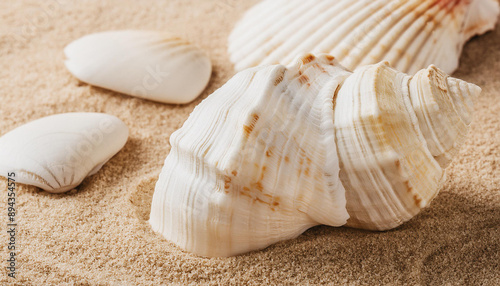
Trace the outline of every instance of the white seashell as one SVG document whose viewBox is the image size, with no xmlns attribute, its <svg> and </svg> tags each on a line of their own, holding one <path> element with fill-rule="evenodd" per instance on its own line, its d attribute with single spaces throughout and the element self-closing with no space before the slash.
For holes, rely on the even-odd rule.
<svg viewBox="0 0 500 286">
<path fill-rule="evenodd" d="M 352 70 L 360 66 L 386 61 L 400 71 L 412 74 L 421 69 L 433 64 L 441 68 L 447 73 L 451 73 L 457 68 L 463 45 L 471 37 L 493 29 L 500 11 L 498 0 L 307 0 L 264 0 L 249 10 L 234 29 L 229 38 L 229 52 L 236 69 L 241 70 L 246 68 L 263 64 L 290 64 L 295 57 L 303 53 L 328 53 L 335 56 L 343 65 Z"/>
<path fill-rule="evenodd" d="M 82 81 L 93 85 L 130 95 L 165 103 L 181 104 L 190 102 L 200 95 L 207 85 L 211 76 L 211 61 L 201 50 L 181 39 L 165 33 L 150 31 L 125 30 L 104 32 L 88 35 L 69 44 L 64 51 L 67 58 L 65 65 L 73 75 Z"/>
<path fill-rule="evenodd" d="M 16 182 L 36 186 L 52 193 L 61 193 L 75 188 L 87 177 L 97 173 L 106 162 L 122 149 L 128 138 L 128 128 L 122 121 L 111 115 L 96 113 L 65 113 L 39 119 L 19 127 L 0 137 L 0 176 L 7 177 L 9 173 L 14 172 Z"/>
<path fill-rule="evenodd" d="M 447 76 L 433 66 L 419 72 L 413 77 L 396 71 L 384 63 L 363 67 L 352 73 L 344 69 L 329 55 L 320 56 L 306 55 L 289 67 L 278 65 L 257 67 L 240 72 L 225 85 L 198 105 L 183 126 L 171 136 L 171 151 L 166 160 L 153 197 L 150 221 L 152 228 L 185 250 L 204 256 L 229 256 L 263 248 L 282 240 L 294 238 L 310 227 L 320 224 L 382 230 L 393 228 L 410 219 L 429 203 L 439 190 L 445 174 L 444 170 L 466 135 L 472 112 L 471 97 L 481 93 L 477 86 Z"/>
</svg>

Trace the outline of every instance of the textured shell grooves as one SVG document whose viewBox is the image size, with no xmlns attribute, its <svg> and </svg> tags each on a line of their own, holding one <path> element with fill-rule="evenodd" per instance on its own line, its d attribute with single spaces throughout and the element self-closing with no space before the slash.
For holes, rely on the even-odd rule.
<svg viewBox="0 0 500 286">
<path fill-rule="evenodd" d="M 340 177 L 346 190 L 347 208 L 351 217 L 346 225 L 367 229 L 382 230 L 393 228 L 413 217 L 435 197 L 445 177 L 444 169 L 457 152 L 467 133 L 472 105 L 470 99 L 462 95 L 472 89 L 474 95 L 479 94 L 479 88 L 459 80 L 450 78 L 433 66 L 419 72 L 413 78 L 391 70 L 385 63 L 360 69 L 352 76 L 347 79 L 337 97 L 335 112 L 335 125 L 337 129 L 337 143 L 341 170 Z M 396 116 L 393 111 L 406 109 L 406 118 L 403 113 Z M 354 85 L 357 79 L 366 85 Z M 376 137 L 365 137 L 375 131 Z M 367 85 L 370 78 L 376 80 Z"/>
<path fill-rule="evenodd" d="M 412 218 L 436 196 L 445 178 L 445 168 L 456 153 L 466 134 L 472 110 L 470 97 L 479 94 L 480 89 L 474 85 L 449 77 L 433 65 L 411 77 L 392 68 L 386 63 L 365 66 L 352 73 L 343 68 L 329 55 L 314 56 L 307 54 L 288 67 L 280 65 L 256 67 L 239 73 L 195 108 L 183 127 L 171 136 L 171 150 L 156 186 L 149 220 L 153 229 L 184 249 L 205 256 L 229 256 L 263 248 L 279 241 L 296 237 L 309 227 L 320 224 L 378 230 L 391 229 Z"/>
<path fill-rule="evenodd" d="M 307 52 L 333 54 L 349 69 L 386 60 L 397 69 L 412 74 L 431 64 L 435 64 L 450 74 L 456 69 L 463 44 L 473 35 L 480 34 L 494 27 L 499 13 L 498 1 L 490 0 L 477 0 L 473 1 L 459 0 L 444 1 L 436 0 L 411 0 L 405 1 L 383 0 L 372 1 L 358 0 L 264 0 L 248 11 L 234 29 L 229 38 L 229 52 L 237 70 L 264 64 L 290 64 L 297 55 Z"/>
<path fill-rule="evenodd" d="M 227 84 L 197 107 L 182 129 L 173 134 L 171 140 L 172 148 L 171 155 L 167 158 L 154 195 L 150 222 L 153 228 L 184 248 L 206 256 L 227 256 L 265 247 L 278 241 L 295 237 L 312 226 L 319 224 L 339 226 L 345 224 L 347 217 L 343 189 L 338 179 L 338 165 L 334 143 L 334 135 L 332 111 L 333 106 L 332 97 L 338 86 L 348 74 L 340 68 L 328 66 L 322 71 L 316 62 L 305 63 L 287 69 L 282 66 L 252 69 L 238 74 Z M 303 97 L 293 96 L 298 89 L 309 95 Z M 199 174 L 196 178 L 188 179 L 193 172 Z M 184 189 L 183 193 L 171 192 L 175 189 Z M 192 158 L 187 161 L 182 158 Z"/>
</svg>

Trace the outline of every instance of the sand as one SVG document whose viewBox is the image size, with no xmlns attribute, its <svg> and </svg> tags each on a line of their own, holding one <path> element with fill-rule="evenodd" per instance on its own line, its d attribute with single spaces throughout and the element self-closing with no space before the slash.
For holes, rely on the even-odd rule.
<svg viewBox="0 0 500 286">
<path fill-rule="evenodd" d="M 296 239 L 276 244 L 263 250 L 232 258 L 212 259 L 201 258 L 182 251 L 152 231 L 147 224 L 152 193 L 164 160 L 170 150 L 169 135 L 181 126 L 195 106 L 230 78 L 234 73 L 226 51 L 226 39 L 233 25 L 245 10 L 258 1 L 228 0 L 127 1 L 24 0 L 0 2 L 0 135 L 31 120 L 57 113 L 83 111 L 109 113 L 122 119 L 130 127 L 130 138 L 124 149 L 97 174 L 87 179 L 77 189 L 61 195 L 49 194 L 34 187 L 18 186 L 18 265 L 16 281 L 7 277 L 5 271 L 7 253 L 6 180 L 0 180 L 1 267 L 0 284 L 35 285 L 118 285 L 205 284 L 340 284 L 363 285 L 392 284 L 427 285 L 500 285 L 500 100 L 500 25 L 495 31 L 474 39 L 466 45 L 461 60 L 461 65 L 455 76 L 480 85 L 484 90 L 476 105 L 477 113 L 469 137 L 462 150 L 449 169 L 448 179 L 440 193 L 430 206 L 413 219 L 395 230 L 384 232 L 372 232 L 346 228 L 314 227 Z M 209 87 L 194 103 L 181 106 L 160 104 L 130 97 L 81 83 L 64 68 L 63 48 L 71 41 L 89 33 L 127 28 L 165 30 L 173 32 L 198 45 L 208 53 L 214 64 L 214 73 Z"/>
</svg>

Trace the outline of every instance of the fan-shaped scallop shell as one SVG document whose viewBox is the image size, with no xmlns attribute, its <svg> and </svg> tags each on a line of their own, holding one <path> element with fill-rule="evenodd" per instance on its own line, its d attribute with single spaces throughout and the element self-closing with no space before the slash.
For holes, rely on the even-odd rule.
<svg viewBox="0 0 500 286">
<path fill-rule="evenodd" d="M 328 53 L 335 56 L 342 64 L 351 70 L 363 65 L 387 61 L 394 67 L 400 71 L 413 74 L 418 70 L 433 64 L 439 67 L 447 73 L 452 73 L 458 66 L 459 57 L 464 43 L 474 35 L 481 34 L 494 27 L 499 13 L 499 4 L 497 0 L 317 0 L 264 0 L 249 10 L 235 27 L 229 39 L 229 53 L 237 70 L 264 64 L 290 64 L 295 57 L 302 53 Z"/>
<path fill-rule="evenodd" d="M 182 128 L 171 136 L 171 150 L 157 184 L 153 199 L 150 221 L 153 229 L 184 249 L 205 256 L 228 256 L 263 248 L 278 241 L 296 237 L 309 227 L 320 224 L 382 230 L 393 228 L 410 219 L 431 201 L 442 184 L 446 167 L 464 139 L 471 121 L 472 105 L 471 98 L 481 92 L 477 86 L 447 76 L 434 66 L 420 71 L 413 77 L 396 71 L 384 63 L 366 66 L 352 73 L 342 67 L 329 55 L 315 56 L 308 54 L 290 66 L 276 65 L 256 67 L 240 72 L 225 85 L 197 106 Z"/>
</svg>

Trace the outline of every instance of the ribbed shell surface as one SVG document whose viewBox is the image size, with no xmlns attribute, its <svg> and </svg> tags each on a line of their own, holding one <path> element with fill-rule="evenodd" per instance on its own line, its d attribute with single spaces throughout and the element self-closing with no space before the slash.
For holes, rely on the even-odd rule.
<svg viewBox="0 0 500 286">
<path fill-rule="evenodd" d="M 249 10 L 235 27 L 229 38 L 229 52 L 236 69 L 241 70 L 246 68 L 263 64 L 290 64 L 295 57 L 303 53 L 327 53 L 336 57 L 342 65 L 351 70 L 363 65 L 387 61 L 399 71 L 411 74 L 432 64 L 450 74 L 456 69 L 463 44 L 471 37 L 493 28 L 499 13 L 499 5 L 497 0 L 318 0 L 264 0 Z"/>
</svg>

